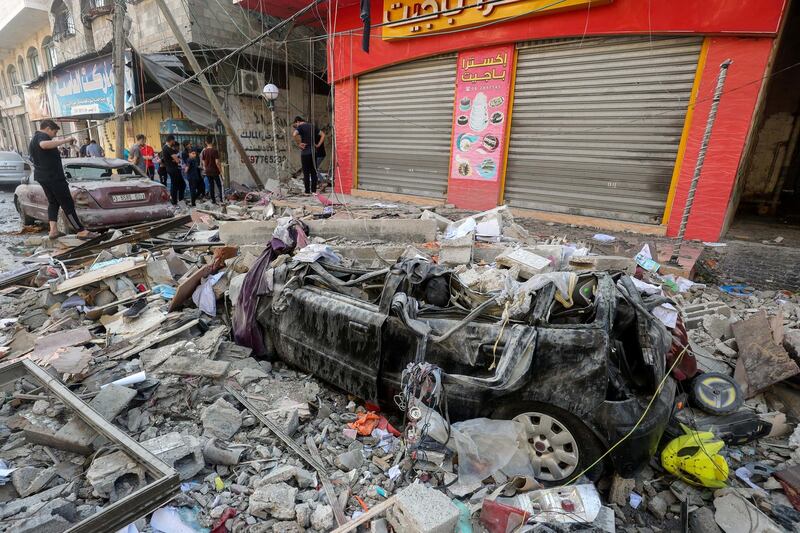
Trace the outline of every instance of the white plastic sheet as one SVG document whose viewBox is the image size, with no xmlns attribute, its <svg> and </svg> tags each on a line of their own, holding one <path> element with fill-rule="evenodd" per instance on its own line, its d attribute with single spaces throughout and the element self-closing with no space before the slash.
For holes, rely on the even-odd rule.
<svg viewBox="0 0 800 533">
<path fill-rule="evenodd" d="M 194 292 L 192 296 L 192 300 L 202 312 L 212 317 L 216 316 L 216 296 L 213 289 L 214 285 L 219 281 L 225 273 L 225 270 L 218 273 L 204 278 L 201 283 Z"/>
</svg>

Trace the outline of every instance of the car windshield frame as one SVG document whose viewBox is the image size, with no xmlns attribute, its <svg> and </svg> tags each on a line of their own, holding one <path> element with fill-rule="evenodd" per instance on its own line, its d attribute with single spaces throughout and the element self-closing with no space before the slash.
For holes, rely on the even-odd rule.
<svg viewBox="0 0 800 533">
<path fill-rule="evenodd" d="M 105 166 L 80 163 L 68 163 L 63 165 L 65 174 L 69 174 L 67 178 L 69 182 L 78 181 L 112 181 L 115 176 L 133 176 L 137 178 L 145 178 L 146 176 L 139 171 L 135 165 L 130 164 L 115 166 Z M 82 171 L 76 175 L 75 170 Z"/>
</svg>

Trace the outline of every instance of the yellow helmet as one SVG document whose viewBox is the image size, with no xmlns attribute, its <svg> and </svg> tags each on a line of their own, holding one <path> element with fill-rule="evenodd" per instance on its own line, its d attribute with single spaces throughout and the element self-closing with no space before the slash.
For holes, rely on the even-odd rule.
<svg viewBox="0 0 800 533">
<path fill-rule="evenodd" d="M 717 453 L 725 446 L 722 441 L 714 438 L 713 433 L 694 431 L 682 424 L 681 426 L 685 434 L 672 440 L 662 451 L 661 460 L 663 467 L 670 473 L 680 478 L 691 485 L 712 488 L 722 488 L 726 486 L 729 473 L 729 468 L 725 458 Z"/>
</svg>

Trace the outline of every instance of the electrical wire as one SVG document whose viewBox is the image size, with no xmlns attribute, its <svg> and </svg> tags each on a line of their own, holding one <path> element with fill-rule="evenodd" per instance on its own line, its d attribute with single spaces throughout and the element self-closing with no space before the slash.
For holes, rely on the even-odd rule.
<svg viewBox="0 0 800 533">
<path fill-rule="evenodd" d="M 599 464 L 612 452 L 635 432 L 644 420 L 661 392 L 666 381 L 671 378 L 671 373 L 677 366 L 687 351 L 689 347 L 687 344 L 675 359 L 672 365 L 662 379 L 642 414 L 634 426 L 620 439 L 615 443 L 603 454 L 596 460 L 582 471 L 567 482 L 566 485 L 571 485 Z"/>
</svg>

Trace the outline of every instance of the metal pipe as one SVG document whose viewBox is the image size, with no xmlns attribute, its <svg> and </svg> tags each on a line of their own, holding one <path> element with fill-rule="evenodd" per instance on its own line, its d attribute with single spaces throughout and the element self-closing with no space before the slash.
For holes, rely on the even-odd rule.
<svg viewBox="0 0 800 533">
<path fill-rule="evenodd" d="M 720 70 L 708 117 L 704 134 L 700 148 L 683 213 L 675 247 L 669 262 L 677 265 L 684 238 L 688 220 L 694 200 L 697 187 L 703 166 L 709 142 L 726 78 L 728 69 L 732 62 L 730 59 L 726 59 L 720 66 Z"/>
</svg>

